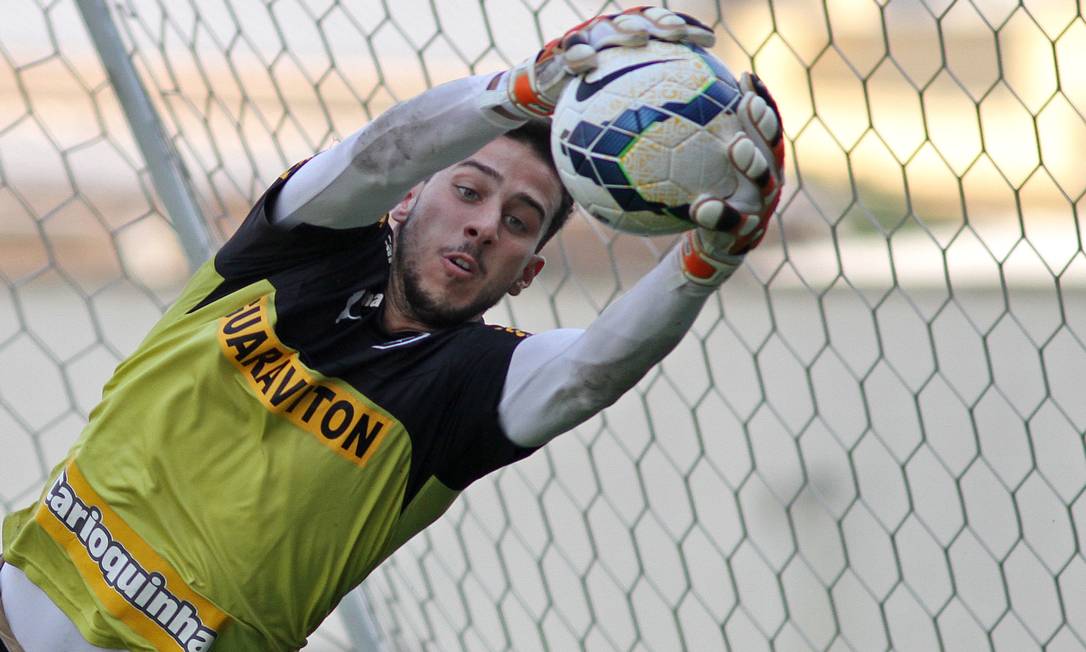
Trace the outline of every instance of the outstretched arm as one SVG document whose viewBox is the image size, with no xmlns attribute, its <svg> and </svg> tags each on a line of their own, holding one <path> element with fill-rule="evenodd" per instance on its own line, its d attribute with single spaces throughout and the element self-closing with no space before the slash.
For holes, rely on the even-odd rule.
<svg viewBox="0 0 1086 652">
<path fill-rule="evenodd" d="M 536 55 L 502 73 L 458 80 L 430 89 L 412 100 L 396 105 L 363 128 L 306 163 L 285 184 L 271 209 L 272 223 L 287 229 L 302 223 L 335 228 L 351 228 L 375 223 L 419 181 L 471 155 L 496 137 L 530 119 L 549 117 L 561 92 L 570 80 L 595 68 L 597 51 L 612 47 L 638 47 L 652 38 L 712 45 L 713 32 L 693 18 L 657 7 L 640 7 L 617 14 L 598 16 L 577 26 L 544 46 Z"/>
<path fill-rule="evenodd" d="M 489 88 L 495 75 L 464 78 L 438 86 L 410 100 L 392 107 L 369 124 L 309 161 L 292 176 L 282 189 L 272 209 L 272 223 L 287 228 L 303 223 L 336 228 L 351 228 L 375 223 L 404 196 L 413 185 L 439 170 L 467 157 L 504 132 L 523 123 L 525 119 L 504 111 L 495 111 L 507 98 L 500 88 Z"/>
<path fill-rule="evenodd" d="M 499 415 L 507 436 L 519 446 L 538 446 L 571 429 L 613 403 L 641 379 L 646 372 L 677 345 L 694 321 L 704 303 L 716 288 L 692 283 L 682 273 L 679 259 L 680 249 L 675 248 L 628 292 L 606 308 L 587 329 L 556 329 L 528 337 L 514 350 L 499 407 Z"/>
</svg>

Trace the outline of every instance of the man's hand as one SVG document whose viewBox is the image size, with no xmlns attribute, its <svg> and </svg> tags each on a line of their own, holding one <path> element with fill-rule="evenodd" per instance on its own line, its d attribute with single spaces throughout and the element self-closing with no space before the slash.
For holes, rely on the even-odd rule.
<svg viewBox="0 0 1086 652">
<path fill-rule="evenodd" d="M 719 197 L 707 194 L 699 195 L 691 205 L 690 217 L 699 227 L 684 233 L 680 260 L 683 272 L 691 282 L 714 287 L 724 282 L 742 262 L 743 256 L 761 242 L 769 221 L 779 201 L 784 169 L 783 129 L 777 105 L 768 90 L 758 77 L 745 72 L 740 79 L 741 98 L 736 115 L 740 127 L 727 148 L 728 162 L 741 177 L 741 181 L 755 191 L 746 193 L 756 198 L 751 200 L 736 193 L 728 197 Z"/>
<path fill-rule="evenodd" d="M 595 17 L 569 30 L 561 37 L 550 41 L 534 56 L 512 68 L 496 82 L 504 85 L 509 101 L 505 109 L 522 118 L 545 118 L 550 116 L 563 89 L 575 77 L 593 70 L 597 66 L 596 54 L 611 47 L 641 47 L 651 39 L 695 44 L 704 47 L 711 47 L 716 40 L 712 30 L 694 18 L 659 7 L 637 7 L 620 13 Z"/>
</svg>

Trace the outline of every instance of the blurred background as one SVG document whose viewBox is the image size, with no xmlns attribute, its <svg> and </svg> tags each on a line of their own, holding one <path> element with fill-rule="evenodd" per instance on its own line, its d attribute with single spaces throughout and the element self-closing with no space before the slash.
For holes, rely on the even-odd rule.
<svg viewBox="0 0 1086 652">
<path fill-rule="evenodd" d="M 365 584 L 381 645 L 388 649 L 1062 649 L 1086 650 L 1086 463 L 1081 378 L 1086 372 L 1086 269 L 1080 220 L 1086 186 L 1086 22 L 1075 0 L 737 0 L 663 3 L 716 26 L 716 54 L 735 71 L 754 70 L 766 81 L 782 109 L 788 155 L 787 184 L 773 229 L 739 274 L 712 300 L 681 347 L 618 404 L 524 462 L 476 484 L 439 524 L 409 544 Z M 183 285 L 190 266 L 74 1 L 4 0 L 0 34 L 0 514 L 31 502 L 84 423 L 113 367 L 142 337 Z M 449 79 L 505 69 L 578 21 L 634 3 L 449 0 L 129 0 L 110 4 L 114 21 L 183 170 L 214 247 L 230 235 L 260 192 L 288 165 L 336 142 L 393 104 Z M 487 319 L 534 331 L 560 326 L 583 326 L 654 264 L 671 241 L 619 235 L 580 214 L 545 251 L 550 262 L 533 290 L 492 310 Z M 353 649 L 360 615 L 336 613 L 312 639 L 311 649 Z"/>
</svg>

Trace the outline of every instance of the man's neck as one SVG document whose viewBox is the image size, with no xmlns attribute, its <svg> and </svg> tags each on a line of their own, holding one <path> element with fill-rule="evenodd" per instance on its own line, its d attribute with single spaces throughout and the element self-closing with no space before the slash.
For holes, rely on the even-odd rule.
<svg viewBox="0 0 1086 652">
<path fill-rule="evenodd" d="M 390 286 L 386 293 L 379 318 L 381 326 L 388 335 L 405 332 L 433 332 L 440 329 L 421 320 L 408 308 L 400 304 L 406 304 L 406 300 L 401 296 L 395 295 Z M 483 322 L 483 317 L 481 313 L 463 323 L 476 322 Z"/>
<path fill-rule="evenodd" d="M 418 320 L 408 316 L 389 302 L 385 302 L 380 318 L 382 328 L 389 334 L 404 332 L 433 332 L 434 328 Z"/>
</svg>

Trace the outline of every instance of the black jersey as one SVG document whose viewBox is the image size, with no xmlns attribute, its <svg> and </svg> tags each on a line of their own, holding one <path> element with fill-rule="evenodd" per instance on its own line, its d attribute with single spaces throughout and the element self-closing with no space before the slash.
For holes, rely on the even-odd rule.
<svg viewBox="0 0 1086 652">
<path fill-rule="evenodd" d="M 349 229 L 333 229 L 302 224 L 287 232 L 270 226 L 266 207 L 295 168 L 291 169 L 273 184 L 213 262 L 224 282 L 190 310 L 195 310 L 232 291 L 265 279 L 275 288 L 275 331 L 282 343 L 298 352 L 302 363 L 328 377 L 339 378 L 392 415 L 404 426 L 412 445 L 411 469 L 404 496 L 404 508 L 431 477 L 458 491 L 489 472 L 527 456 L 534 450 L 515 446 L 499 428 L 497 409 L 513 349 L 528 334 L 516 329 L 473 322 L 433 332 L 387 334 L 380 326 L 381 306 L 391 264 L 393 236 L 386 219 L 371 226 Z"/>
</svg>

